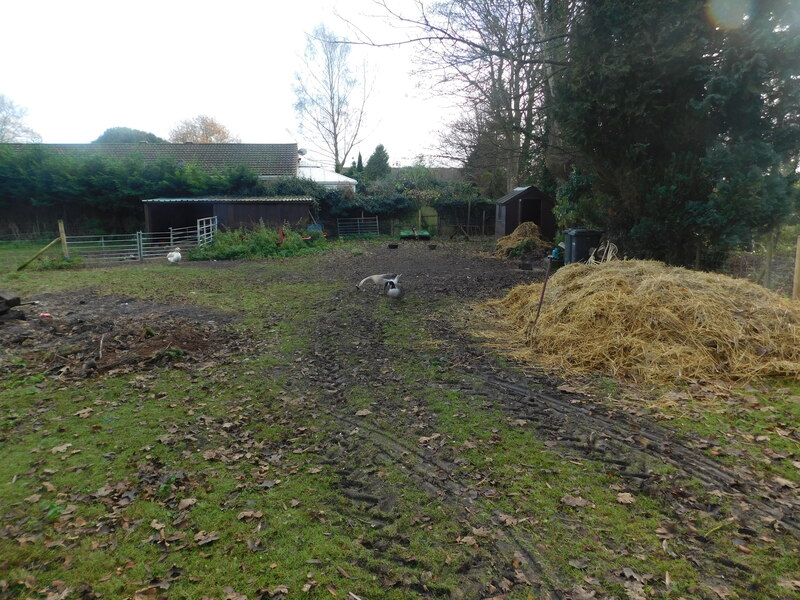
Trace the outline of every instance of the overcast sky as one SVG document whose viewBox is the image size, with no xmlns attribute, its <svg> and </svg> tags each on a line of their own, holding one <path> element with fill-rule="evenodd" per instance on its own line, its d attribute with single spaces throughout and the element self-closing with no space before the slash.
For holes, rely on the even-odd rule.
<svg viewBox="0 0 800 600">
<path fill-rule="evenodd" d="M 298 133 L 293 87 L 295 73 L 301 70 L 307 34 L 319 23 L 346 36 L 346 25 L 334 15 L 334 10 L 369 26 L 379 39 L 387 39 L 393 32 L 367 15 L 377 13 L 369 0 L 16 0 L 2 3 L 3 30 L 0 36 L 0 93 L 27 111 L 26 124 L 42 136 L 44 143 L 89 143 L 113 126 L 144 130 L 165 138 L 180 121 L 203 114 L 212 117 L 246 143 L 297 142 L 314 156 L 312 140 Z M 446 101 L 430 97 L 411 75 L 410 50 L 353 48 L 354 56 L 363 51 L 376 72 L 375 87 L 367 111 L 366 137 L 358 147 L 365 161 L 379 143 L 385 144 L 392 163 L 409 164 L 418 154 L 426 154 L 447 118 Z M 413 5 L 413 0 L 390 0 L 397 7 Z"/>
</svg>

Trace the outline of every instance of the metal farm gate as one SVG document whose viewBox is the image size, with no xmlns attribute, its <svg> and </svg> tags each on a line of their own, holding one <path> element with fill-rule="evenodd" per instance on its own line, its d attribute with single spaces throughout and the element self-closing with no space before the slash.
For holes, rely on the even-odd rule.
<svg viewBox="0 0 800 600">
<path fill-rule="evenodd" d="M 378 216 L 373 217 L 347 218 L 337 219 L 337 229 L 339 237 L 351 235 L 379 235 L 379 225 Z"/>
<path fill-rule="evenodd" d="M 98 264 L 159 259 L 164 259 L 167 253 L 177 247 L 184 249 L 204 246 L 213 242 L 218 227 L 217 216 L 198 219 L 196 227 L 171 228 L 166 232 L 138 232 L 130 234 L 119 234 L 84 236 L 66 236 L 67 249 L 70 256 L 78 256 L 87 264 Z"/>
</svg>

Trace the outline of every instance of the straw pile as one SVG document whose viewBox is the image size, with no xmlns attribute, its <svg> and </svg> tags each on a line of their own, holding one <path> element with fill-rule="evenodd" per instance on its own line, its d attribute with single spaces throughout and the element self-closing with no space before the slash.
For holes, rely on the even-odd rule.
<svg viewBox="0 0 800 600">
<path fill-rule="evenodd" d="M 534 323 L 541 293 L 541 284 L 517 286 L 505 298 L 489 303 L 512 329 L 518 348 L 508 349 L 508 335 L 501 340 L 505 348 L 518 358 L 577 373 L 600 373 L 641 382 L 661 382 L 695 380 L 720 381 L 742 380 L 773 376 L 800 376 L 800 305 L 750 282 L 716 274 L 690 271 L 651 261 L 613 261 L 596 265 L 572 264 L 559 270 L 549 281 L 538 321 Z"/>
<path fill-rule="evenodd" d="M 497 240 L 493 256 L 504 258 L 526 254 L 532 254 L 540 256 L 545 256 L 553 246 L 550 243 L 543 239 L 538 226 L 532 222 L 523 222 L 509 235 L 502 237 Z"/>
</svg>

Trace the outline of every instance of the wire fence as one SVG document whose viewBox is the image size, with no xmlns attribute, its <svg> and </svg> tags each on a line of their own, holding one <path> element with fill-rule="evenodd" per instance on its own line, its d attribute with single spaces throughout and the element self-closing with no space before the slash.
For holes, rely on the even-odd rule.
<svg viewBox="0 0 800 600">
<path fill-rule="evenodd" d="M 364 235 L 380 235 L 379 221 L 377 216 L 373 217 L 349 218 L 343 218 L 337 219 L 337 232 L 340 237 Z"/>
<path fill-rule="evenodd" d="M 52 246 L 49 250 L 42 252 L 42 259 L 55 260 L 62 258 L 77 260 L 88 266 L 106 265 L 130 262 L 141 262 L 153 260 L 163 260 L 168 252 L 178 247 L 184 250 L 207 245 L 213 242 L 218 229 L 217 216 L 198 219 L 196 227 L 171 228 L 164 232 L 136 232 L 127 234 L 65 235 L 66 248 L 61 244 L 55 244 L 59 239 L 59 234 L 52 234 L 43 238 L 41 234 L 28 238 L 24 236 L 16 236 L 8 240 L 0 239 L 0 247 L 2 254 L 1 266 L 5 269 L 20 265 L 35 255 L 37 249 L 49 241 Z"/>
<path fill-rule="evenodd" d="M 78 257 L 87 264 L 109 263 L 163 259 L 168 252 L 178 247 L 185 250 L 206 245 L 212 242 L 218 227 L 217 217 L 198 219 L 197 226 L 191 227 L 171 228 L 165 232 L 136 232 L 132 234 L 122 234 L 83 236 L 67 236 L 67 249 L 70 257 Z"/>
</svg>

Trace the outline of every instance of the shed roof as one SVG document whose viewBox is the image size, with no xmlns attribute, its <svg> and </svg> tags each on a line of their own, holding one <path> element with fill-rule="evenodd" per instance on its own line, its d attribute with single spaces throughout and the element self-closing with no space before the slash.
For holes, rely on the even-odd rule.
<svg viewBox="0 0 800 600">
<path fill-rule="evenodd" d="M 298 159 L 297 143 L 271 144 L 254 144 L 220 143 L 212 144 L 190 143 L 177 144 L 165 143 L 142 143 L 46 144 L 7 144 L 14 149 L 20 151 L 33 147 L 42 147 L 63 155 L 87 155 L 101 154 L 120 159 L 139 156 L 147 163 L 157 162 L 163 159 L 170 159 L 184 163 L 196 163 L 208 172 L 220 172 L 242 165 L 261 176 L 296 176 Z"/>
<path fill-rule="evenodd" d="M 538 188 L 531 185 L 515 188 L 510 192 L 501 198 L 496 199 L 494 204 L 503 204 L 524 196 L 529 196 L 533 197 L 540 196 L 547 196 L 544 192 Z"/>
<path fill-rule="evenodd" d="M 201 197 L 179 198 L 158 198 L 142 199 L 143 203 L 212 203 L 262 203 L 266 204 L 281 203 L 313 203 L 314 199 L 307 196 L 296 196 L 276 197 Z"/>
</svg>

